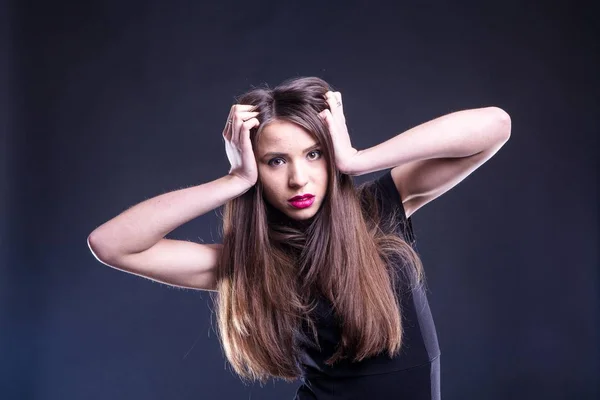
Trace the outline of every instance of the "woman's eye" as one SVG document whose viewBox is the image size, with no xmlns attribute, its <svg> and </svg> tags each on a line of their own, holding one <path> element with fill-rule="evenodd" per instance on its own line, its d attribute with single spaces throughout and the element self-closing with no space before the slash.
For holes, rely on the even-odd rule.
<svg viewBox="0 0 600 400">
<path fill-rule="evenodd" d="M 321 151 L 319 150 L 315 150 L 310 152 L 309 151 L 308 155 L 310 159 L 316 159 L 320 157 L 321 155 Z"/>
<path fill-rule="evenodd" d="M 275 159 L 271 159 L 268 163 L 268 165 L 273 166 L 277 166 L 282 164 L 277 162 L 280 161 L 284 161 L 280 158 L 273 158 Z"/>
</svg>

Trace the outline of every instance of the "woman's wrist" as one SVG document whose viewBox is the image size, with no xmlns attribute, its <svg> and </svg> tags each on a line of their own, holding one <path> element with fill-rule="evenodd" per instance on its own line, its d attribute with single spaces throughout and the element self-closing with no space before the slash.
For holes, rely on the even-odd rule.
<svg viewBox="0 0 600 400">
<path fill-rule="evenodd" d="M 243 194 L 249 190 L 254 184 L 247 180 L 235 174 L 230 174 L 226 175 L 226 177 L 229 181 L 231 185 L 232 185 L 236 188 L 236 192 L 239 192 L 238 196 L 239 196 Z"/>
</svg>

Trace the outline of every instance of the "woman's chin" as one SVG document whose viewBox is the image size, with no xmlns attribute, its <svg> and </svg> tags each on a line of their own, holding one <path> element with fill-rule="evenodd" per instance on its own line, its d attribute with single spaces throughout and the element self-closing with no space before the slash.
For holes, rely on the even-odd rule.
<svg viewBox="0 0 600 400">
<path fill-rule="evenodd" d="M 314 204 L 310 207 L 301 209 L 295 208 L 291 206 L 285 210 L 285 213 L 289 218 L 300 221 L 305 221 L 310 219 L 314 217 L 317 213 L 318 209 L 317 204 Z"/>
</svg>

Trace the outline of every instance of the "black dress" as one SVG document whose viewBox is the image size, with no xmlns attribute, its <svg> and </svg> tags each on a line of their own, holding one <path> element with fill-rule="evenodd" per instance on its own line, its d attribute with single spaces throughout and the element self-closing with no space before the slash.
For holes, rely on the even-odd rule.
<svg viewBox="0 0 600 400">
<path fill-rule="evenodd" d="M 400 292 L 397 286 L 397 293 L 404 293 L 399 297 L 403 315 L 404 338 L 399 356 L 390 359 L 385 353 L 354 364 L 346 358 L 329 367 L 324 362 L 334 353 L 340 338 L 340 329 L 333 316 L 331 303 L 323 297 L 319 299 L 315 314 L 315 321 L 318 331 L 318 338 L 321 349 L 310 346 L 303 346 L 300 358 L 303 371 L 302 384 L 297 391 L 295 399 L 300 400 L 316 399 L 321 400 L 337 399 L 352 400 L 377 400 L 384 399 L 425 400 L 440 399 L 440 351 L 435 327 L 424 288 L 421 286 Z M 412 229 L 411 220 L 406 218 L 400 197 L 392 179 L 390 170 L 374 182 L 377 198 L 384 214 L 396 210 L 399 214 L 401 222 L 398 234 L 403 236 L 408 243 L 414 244 L 414 233 Z"/>
</svg>

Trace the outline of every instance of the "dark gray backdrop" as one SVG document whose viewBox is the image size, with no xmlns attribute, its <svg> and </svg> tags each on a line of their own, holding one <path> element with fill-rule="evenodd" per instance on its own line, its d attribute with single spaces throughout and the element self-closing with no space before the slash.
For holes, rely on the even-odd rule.
<svg viewBox="0 0 600 400">
<path fill-rule="evenodd" d="M 88 251 L 86 237 L 95 227 L 136 203 L 164 192 L 216 179 L 229 169 L 220 135 L 234 96 L 265 81 L 272 86 L 291 76 L 317 75 L 327 80 L 343 94 L 350 134 L 357 149 L 369 147 L 426 120 L 460 109 L 496 105 L 512 115 L 512 137 L 499 153 L 460 185 L 417 212 L 413 220 L 431 291 L 430 300 L 442 351 L 442 393 L 444 399 L 593 399 L 599 395 L 597 149 L 598 120 L 597 35 L 591 11 L 579 3 L 520 5 L 516 2 L 418 2 L 402 3 L 332 2 L 200 2 L 66 1 L 46 2 L 33 0 L 4 5 L 1 22 L 3 87 L 2 98 L 2 182 L 2 266 L 0 280 L 1 398 L 22 399 L 291 399 L 297 386 L 279 382 L 245 387 L 229 370 L 210 322 L 210 296 L 205 292 L 176 289 L 102 266 Z M 217 213 L 212 212 L 177 229 L 170 237 L 219 242 Z"/>
</svg>

